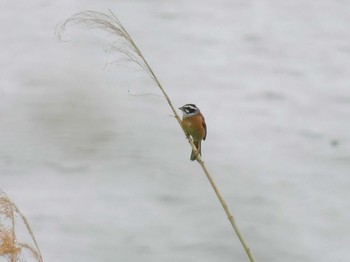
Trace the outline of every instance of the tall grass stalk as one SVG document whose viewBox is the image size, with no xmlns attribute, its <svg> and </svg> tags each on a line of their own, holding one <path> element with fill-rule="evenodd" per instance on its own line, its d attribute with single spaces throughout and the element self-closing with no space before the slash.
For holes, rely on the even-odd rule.
<svg viewBox="0 0 350 262">
<path fill-rule="evenodd" d="M 3 257 L 12 262 L 18 261 L 22 261 L 24 252 L 27 251 L 36 261 L 41 262 L 43 261 L 38 244 L 37 243 L 30 225 L 24 215 L 20 211 L 11 199 L 4 193 L 0 191 L 0 258 Z M 18 238 L 16 233 L 16 229 L 17 223 L 23 223 L 25 226 L 34 244 L 35 245 L 25 242 L 21 242 Z M 18 217 L 20 221 L 15 222 Z"/>
<path fill-rule="evenodd" d="M 174 107 L 170 99 L 156 75 L 136 44 L 135 43 L 132 38 L 117 17 L 116 17 L 110 9 L 109 14 L 93 11 L 86 11 L 77 13 L 59 24 L 57 32 L 60 40 L 67 26 L 74 24 L 82 24 L 91 28 L 102 29 L 112 34 L 117 38 L 113 48 L 125 55 L 128 60 L 137 64 L 147 72 L 154 81 L 161 91 L 166 99 L 174 115 L 185 135 L 187 135 L 181 123 L 181 120 Z M 255 261 L 252 253 L 239 229 L 229 208 L 214 181 L 199 153 L 197 155 L 197 160 L 202 168 L 221 204 L 230 222 L 248 257 L 251 262 Z M 190 136 L 187 136 L 188 141 L 193 150 L 197 150 Z"/>
</svg>

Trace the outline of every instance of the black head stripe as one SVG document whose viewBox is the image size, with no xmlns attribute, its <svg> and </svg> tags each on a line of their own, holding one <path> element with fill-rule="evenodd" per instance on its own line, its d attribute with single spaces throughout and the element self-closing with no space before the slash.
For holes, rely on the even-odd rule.
<svg viewBox="0 0 350 262">
<path fill-rule="evenodd" d="M 194 112 L 198 111 L 198 108 L 193 104 L 186 104 L 184 107 L 185 112 L 188 114 L 194 113 Z"/>
</svg>

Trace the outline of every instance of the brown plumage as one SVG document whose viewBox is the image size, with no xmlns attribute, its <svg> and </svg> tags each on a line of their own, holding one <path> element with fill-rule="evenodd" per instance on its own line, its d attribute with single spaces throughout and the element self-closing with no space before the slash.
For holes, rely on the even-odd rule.
<svg viewBox="0 0 350 262">
<path fill-rule="evenodd" d="M 200 156 L 201 154 L 201 141 L 206 139 L 207 131 L 205 120 L 199 109 L 194 105 L 192 104 L 187 104 L 180 108 L 181 109 L 183 113 L 182 125 L 186 133 L 186 134 L 191 136 Z M 197 158 L 197 156 L 196 152 L 192 150 L 190 159 L 193 161 Z"/>
</svg>

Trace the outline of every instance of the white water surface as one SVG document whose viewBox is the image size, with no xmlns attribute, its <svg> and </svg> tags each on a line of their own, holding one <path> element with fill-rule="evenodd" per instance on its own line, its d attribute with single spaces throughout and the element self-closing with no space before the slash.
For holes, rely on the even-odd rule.
<svg viewBox="0 0 350 262">
<path fill-rule="evenodd" d="M 346 262 L 350 261 L 350 38 L 350 2 L 338 0 L 282 1 L 272 0 L 140 1 L 24 0 L 0 2 L 0 188 L 6 192 L 26 216 L 32 226 L 45 261 L 85 262 L 102 261 L 179 261 L 183 262 L 210 261 L 248 261 L 200 167 L 189 159 L 190 149 L 166 102 L 151 79 L 136 66 L 122 64 L 110 64 L 118 58 L 108 49 L 113 36 L 104 32 L 74 27 L 66 31 L 65 42 L 60 42 L 55 34 L 55 25 L 77 12 L 87 10 L 114 11 L 137 43 L 177 107 L 194 102 L 205 115 L 208 127 L 208 138 L 203 144 L 203 157 L 235 217 L 257 261 L 282 262 Z"/>
</svg>

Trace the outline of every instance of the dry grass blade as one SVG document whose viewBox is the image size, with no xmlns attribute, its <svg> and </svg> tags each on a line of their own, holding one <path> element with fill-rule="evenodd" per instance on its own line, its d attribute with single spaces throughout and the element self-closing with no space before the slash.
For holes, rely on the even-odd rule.
<svg viewBox="0 0 350 262">
<path fill-rule="evenodd" d="M 166 99 L 174 114 L 181 127 L 181 120 L 177 113 L 175 108 L 172 104 L 170 99 L 164 90 L 160 82 L 145 58 L 129 34 L 115 15 L 110 11 L 108 12 L 111 14 L 106 14 L 101 12 L 93 11 L 83 11 L 85 12 L 80 12 L 73 15 L 69 18 L 58 24 L 56 31 L 58 36 L 60 40 L 63 40 L 63 36 L 68 26 L 80 24 L 93 29 L 101 29 L 106 31 L 112 34 L 116 39 L 111 48 L 125 55 L 128 61 L 138 64 L 141 68 L 145 70 L 155 82 L 160 89 Z M 191 147 L 195 148 L 194 144 L 192 142 L 193 146 Z"/>
<path fill-rule="evenodd" d="M 141 52 L 131 37 L 116 16 L 109 10 L 109 15 L 101 12 L 89 11 L 80 12 L 73 15 L 58 26 L 58 35 L 60 39 L 62 39 L 62 35 L 69 24 L 82 24 L 87 26 L 90 28 L 99 28 L 113 34 L 116 38 L 114 48 L 123 54 L 131 61 L 141 66 L 151 77 L 155 82 L 165 97 L 174 115 L 185 135 L 187 135 L 181 123 L 181 120 L 177 113 L 175 108 L 160 82 Z M 199 153 L 197 155 L 197 161 L 201 166 L 221 204 L 232 226 L 244 249 L 250 261 L 255 262 L 254 258 L 239 229 L 224 199 L 214 181 Z M 190 136 L 186 136 L 193 150 L 197 150 Z"/>
<path fill-rule="evenodd" d="M 70 18 L 59 24 L 57 33 L 60 39 L 63 40 L 63 34 L 67 26 L 77 24 L 81 24 L 86 26 L 89 28 L 102 29 L 112 34 L 117 37 L 116 42 L 115 41 L 111 48 L 125 55 L 128 61 L 133 62 L 137 64 L 141 67 L 153 78 L 153 76 L 150 71 L 150 68 L 145 62 L 140 51 L 134 43 L 132 39 L 123 26 L 114 14 L 112 13 L 109 15 L 101 12 L 91 11 L 87 11 L 83 12 L 80 12 L 73 15 Z"/>
<path fill-rule="evenodd" d="M 43 260 L 38 246 L 31 228 L 27 220 L 17 207 L 6 194 L 0 192 L 0 258 L 3 257 L 12 262 L 17 261 L 21 255 L 25 250 L 29 252 L 33 258 L 37 261 L 42 262 Z M 28 243 L 23 243 L 17 238 L 16 233 L 16 221 L 19 217 L 19 222 L 24 223 L 33 242 L 34 246 Z"/>
</svg>

